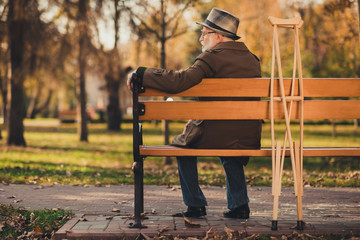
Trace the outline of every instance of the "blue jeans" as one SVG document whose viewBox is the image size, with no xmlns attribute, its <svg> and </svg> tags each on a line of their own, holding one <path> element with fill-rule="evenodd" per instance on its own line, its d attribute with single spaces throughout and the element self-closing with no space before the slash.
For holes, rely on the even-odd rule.
<svg viewBox="0 0 360 240">
<path fill-rule="evenodd" d="M 229 209 L 233 209 L 245 204 L 249 202 L 247 192 L 246 181 L 243 166 L 243 161 L 234 158 L 228 157 L 220 157 L 221 162 L 225 171 L 226 176 L 226 180 L 227 204 Z M 186 206 L 199 207 L 206 206 L 207 204 L 206 198 L 203 193 L 198 183 L 197 157 L 177 157 L 178 168 L 181 187 L 183 196 L 183 200 Z"/>
</svg>

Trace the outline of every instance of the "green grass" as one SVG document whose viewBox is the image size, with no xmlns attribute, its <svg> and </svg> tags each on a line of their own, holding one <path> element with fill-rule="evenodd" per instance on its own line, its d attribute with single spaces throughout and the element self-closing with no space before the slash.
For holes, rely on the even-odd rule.
<svg viewBox="0 0 360 240">
<path fill-rule="evenodd" d="M 55 120 L 25 120 L 25 137 L 28 147 L 9 147 L 5 145 L 6 133 L 4 126 L 2 132 L 3 138 L 0 142 L 0 182 L 9 183 L 38 184 L 69 184 L 73 185 L 128 184 L 133 183 L 132 164 L 132 123 L 128 121 L 122 125 L 123 130 L 119 132 L 106 131 L 106 124 L 89 124 L 89 143 L 79 142 L 76 131 L 76 124 L 56 124 Z M 350 158 L 304 158 L 304 179 L 306 185 L 317 186 L 343 186 L 360 187 L 359 179 L 360 159 L 356 157 Z M 305 124 L 304 146 L 360 146 L 360 131 L 350 124 L 337 125 L 337 137 L 333 139 L 330 125 L 323 123 L 319 124 Z M 145 158 L 144 184 L 179 184 L 175 160 L 172 165 L 164 166 L 162 158 Z M 251 158 L 246 170 L 247 180 L 250 185 L 271 185 L 271 158 Z M 225 185 L 225 177 L 222 167 L 217 158 L 206 157 L 208 158 L 199 158 L 199 180 L 201 184 L 220 185 Z M 162 144 L 161 124 L 155 125 L 149 122 L 144 122 L 144 144 Z M 292 185 L 292 174 L 290 160 L 286 158 L 283 180 L 284 185 Z M 262 146 L 271 146 L 269 122 L 265 122 L 263 130 Z M 184 124 L 183 122 L 170 122 L 171 137 L 181 132 Z M 285 128 L 284 123 L 276 124 L 277 134 L 280 141 Z M 299 136 L 295 122 L 294 133 L 294 138 Z"/>
<path fill-rule="evenodd" d="M 47 209 L 31 211 L 28 211 L 22 208 L 0 204 L 0 239 L 49 239 L 53 237 L 54 233 L 72 217 L 71 211 L 65 211 L 61 209 L 55 209 L 49 210 Z"/>
</svg>

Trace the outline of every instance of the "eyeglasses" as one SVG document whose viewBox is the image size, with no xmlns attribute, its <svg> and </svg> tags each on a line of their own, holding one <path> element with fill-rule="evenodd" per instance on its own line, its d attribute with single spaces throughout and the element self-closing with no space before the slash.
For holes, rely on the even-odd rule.
<svg viewBox="0 0 360 240">
<path fill-rule="evenodd" d="M 217 33 L 215 32 L 201 32 L 201 33 L 200 37 L 204 37 L 208 34 Z"/>
</svg>

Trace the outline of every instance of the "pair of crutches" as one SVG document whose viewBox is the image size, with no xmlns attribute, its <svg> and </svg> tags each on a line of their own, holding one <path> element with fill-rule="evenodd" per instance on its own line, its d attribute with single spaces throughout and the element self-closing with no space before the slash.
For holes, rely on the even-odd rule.
<svg viewBox="0 0 360 240">
<path fill-rule="evenodd" d="M 269 21 L 273 27 L 273 40 L 270 95 L 271 132 L 272 142 L 272 195 L 274 196 L 273 217 L 271 229 L 278 230 L 278 217 L 279 197 L 281 193 L 282 171 L 283 173 L 284 159 L 287 152 L 286 146 L 288 142 L 291 161 L 294 178 L 294 190 L 297 201 L 297 230 L 303 230 L 302 209 L 303 183 L 303 127 L 304 123 L 303 110 L 304 99 L 303 90 L 302 71 L 300 50 L 299 37 L 299 30 L 303 23 L 300 17 L 289 19 L 281 19 L 273 17 L 269 17 Z M 290 96 L 286 96 L 282 71 L 280 51 L 278 35 L 278 28 L 286 28 L 293 29 L 295 34 L 293 72 L 291 84 Z M 283 143 L 280 141 L 275 141 L 274 110 L 274 102 L 281 102 L 283 109 L 284 117 L 286 125 L 286 130 Z M 300 122 L 300 138 L 298 142 L 293 142 L 290 124 L 294 101 L 298 102 L 298 107 Z M 274 96 L 275 72 L 275 63 L 276 61 L 278 72 L 278 83 L 280 91 L 280 96 Z M 298 95 L 294 96 L 296 81 L 298 81 Z M 296 79 L 296 69 L 298 69 L 298 79 Z"/>
</svg>

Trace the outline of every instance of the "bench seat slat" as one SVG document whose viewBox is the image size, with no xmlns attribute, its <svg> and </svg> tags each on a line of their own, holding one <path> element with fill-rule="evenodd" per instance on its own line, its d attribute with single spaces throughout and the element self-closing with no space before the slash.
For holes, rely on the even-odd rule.
<svg viewBox="0 0 360 240">
<path fill-rule="evenodd" d="M 266 157 L 272 157 L 272 152 L 271 147 L 264 147 L 260 149 L 197 149 L 183 148 L 174 146 L 166 145 L 140 145 L 140 155 L 143 156 L 243 156 Z M 305 147 L 303 152 L 305 157 L 315 157 L 320 156 L 324 157 L 329 156 L 360 156 L 360 147 Z M 290 156 L 290 153 L 287 149 L 286 156 Z"/>
<path fill-rule="evenodd" d="M 143 102 L 145 105 L 145 115 L 139 117 L 140 120 L 156 120 L 160 119 L 169 120 L 198 119 L 211 119 L 215 120 L 226 119 L 270 119 L 270 101 L 207 101 L 209 102 L 202 101 L 198 102 L 194 101 L 182 102 L 150 101 L 148 102 Z M 304 101 L 304 119 L 353 119 L 360 118 L 360 100 L 329 100 L 325 101 Z M 284 119 L 283 107 L 281 102 L 274 102 L 274 115 L 275 119 Z M 298 112 L 298 103 L 293 104 L 292 119 L 299 119 Z"/>
<path fill-rule="evenodd" d="M 139 96 L 176 96 L 199 97 L 214 97 L 218 96 L 227 97 L 234 97 L 238 96 L 245 97 L 270 97 L 270 78 L 241 78 L 217 79 L 203 79 L 201 83 L 183 92 L 174 94 L 169 94 L 152 89 L 148 89 Z M 304 92 L 304 97 L 360 97 L 360 78 L 303 78 Z M 284 79 L 284 86 L 286 95 L 290 95 L 291 79 Z M 279 84 L 275 81 L 274 88 L 274 96 L 280 96 Z M 296 80 L 295 95 L 299 95 Z"/>
</svg>

